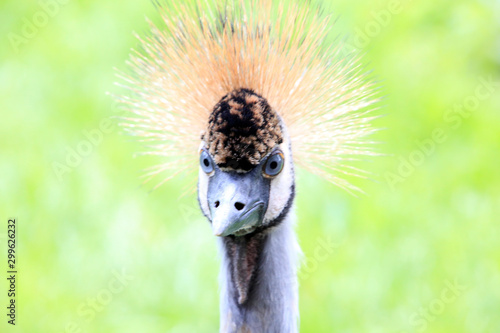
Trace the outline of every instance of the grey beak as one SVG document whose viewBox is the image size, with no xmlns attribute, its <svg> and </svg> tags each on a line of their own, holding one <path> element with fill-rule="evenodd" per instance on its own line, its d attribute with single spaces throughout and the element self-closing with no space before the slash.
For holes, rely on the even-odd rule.
<svg viewBox="0 0 500 333">
<path fill-rule="evenodd" d="M 260 225 L 263 215 L 263 203 L 258 203 L 248 209 L 238 211 L 230 203 L 211 210 L 213 231 L 215 236 L 226 236 L 234 234 L 238 234 L 247 230 L 250 230 L 254 227 Z"/>
<path fill-rule="evenodd" d="M 253 170 L 244 174 L 239 174 L 235 172 L 224 172 L 216 169 L 216 173 L 210 178 L 209 183 L 208 200 L 210 208 L 210 215 L 213 231 L 216 236 L 242 235 L 251 231 L 262 224 L 263 218 L 267 207 L 269 196 L 269 181 L 261 176 L 260 170 Z"/>
</svg>

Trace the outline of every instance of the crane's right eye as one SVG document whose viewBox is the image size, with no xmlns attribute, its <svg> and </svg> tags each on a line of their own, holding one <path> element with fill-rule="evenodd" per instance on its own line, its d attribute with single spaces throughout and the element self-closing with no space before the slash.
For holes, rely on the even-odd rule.
<svg viewBox="0 0 500 333">
<path fill-rule="evenodd" d="M 209 174 L 214 171 L 214 167 L 213 162 L 210 156 L 206 150 L 202 150 L 200 154 L 200 165 L 202 169 L 205 173 Z"/>
</svg>

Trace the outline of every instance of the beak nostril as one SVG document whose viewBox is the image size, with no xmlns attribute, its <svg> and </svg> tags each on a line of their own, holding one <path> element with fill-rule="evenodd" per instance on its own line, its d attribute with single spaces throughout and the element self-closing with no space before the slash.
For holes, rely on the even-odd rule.
<svg viewBox="0 0 500 333">
<path fill-rule="evenodd" d="M 242 210 L 245 206 L 246 205 L 240 202 L 236 202 L 235 205 L 234 205 L 237 210 Z"/>
<path fill-rule="evenodd" d="M 219 206 L 220 202 L 218 201 L 217 200 L 214 204 L 215 208 L 217 208 Z"/>
</svg>

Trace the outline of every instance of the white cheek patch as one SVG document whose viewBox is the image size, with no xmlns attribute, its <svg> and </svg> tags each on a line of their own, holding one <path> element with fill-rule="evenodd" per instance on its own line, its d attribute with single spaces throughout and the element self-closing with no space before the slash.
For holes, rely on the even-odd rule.
<svg viewBox="0 0 500 333">
<path fill-rule="evenodd" d="M 198 188 L 198 197 L 202 211 L 203 211 L 204 215 L 209 216 L 210 216 L 210 213 L 208 203 L 208 185 L 209 177 L 199 166 Z M 202 142 L 200 146 L 200 150 L 201 149 L 205 146 L 203 142 Z"/>
<path fill-rule="evenodd" d="M 203 211 L 204 215 L 209 216 L 210 216 L 210 212 L 209 210 L 207 193 L 208 191 L 208 180 L 209 178 L 207 174 L 200 168 L 199 172 L 198 189 L 198 197 L 202 211 Z"/>
<path fill-rule="evenodd" d="M 279 146 L 284 155 L 285 163 L 284 167 L 280 174 L 271 181 L 269 201 L 268 207 L 264 217 L 264 223 L 268 223 L 278 217 L 285 207 L 289 200 L 292 194 L 292 188 L 294 181 L 294 177 L 292 163 L 293 163 L 290 148 L 290 142 L 287 135 L 285 135 L 283 143 Z"/>
</svg>

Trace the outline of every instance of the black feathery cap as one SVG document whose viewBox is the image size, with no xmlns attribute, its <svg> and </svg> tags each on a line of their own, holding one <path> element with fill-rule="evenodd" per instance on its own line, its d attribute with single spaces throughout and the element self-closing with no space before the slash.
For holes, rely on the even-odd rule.
<svg viewBox="0 0 500 333">
<path fill-rule="evenodd" d="M 209 118 L 208 131 L 201 137 L 207 144 L 210 153 L 219 167 L 237 170 L 249 171 L 254 167 L 277 145 L 283 142 L 283 135 L 277 113 L 271 108 L 266 99 L 249 89 L 237 89 L 224 96 L 215 106 Z"/>
</svg>

